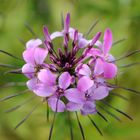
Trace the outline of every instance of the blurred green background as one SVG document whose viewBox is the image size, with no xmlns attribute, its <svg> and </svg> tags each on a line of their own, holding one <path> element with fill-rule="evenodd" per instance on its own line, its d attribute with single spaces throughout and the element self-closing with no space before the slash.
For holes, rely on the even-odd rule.
<svg viewBox="0 0 140 140">
<path fill-rule="evenodd" d="M 25 24 L 31 25 L 38 37 L 42 38 L 43 36 L 42 29 L 43 25 L 47 25 L 51 33 L 52 31 L 61 30 L 61 14 L 67 15 L 65 14 L 70 11 L 71 17 L 71 26 L 76 28 L 81 32 L 86 33 L 92 23 L 99 19 L 99 23 L 90 34 L 87 38 L 91 38 L 98 30 L 104 32 L 106 27 L 110 27 L 113 31 L 114 41 L 125 38 L 127 39 L 123 42 L 112 47 L 112 54 L 117 58 L 122 55 L 134 50 L 139 49 L 140 45 L 140 0 L 68 0 L 0 0 L 0 49 L 10 52 L 18 57 L 22 57 L 22 52 L 24 49 L 24 45 L 18 39 L 25 41 L 35 37 L 25 28 Z M 44 102 L 39 106 L 28 120 L 16 130 L 12 129 L 37 103 L 43 101 L 39 97 L 34 99 L 29 103 L 14 112 L 6 114 L 4 111 L 13 106 L 22 103 L 29 98 L 33 96 L 33 93 L 29 93 L 0 103 L 0 140 L 47 140 L 53 115 L 51 112 L 50 117 L 50 122 L 46 122 L 46 105 Z M 131 115 L 135 119 L 131 123 L 128 119 L 112 110 L 110 110 L 123 120 L 121 124 L 108 115 L 104 113 L 109 121 L 108 123 L 104 122 L 99 116 L 93 116 L 94 120 L 103 131 L 104 137 L 100 136 L 87 117 L 80 116 L 80 118 L 85 134 L 87 140 L 140 140 L 140 96 L 121 90 L 114 91 L 129 98 L 128 102 L 116 97 L 112 97 L 110 101 L 113 105 Z M 118 85 L 132 88 L 140 91 L 140 80 L 139 75 L 140 69 L 140 65 L 134 65 L 136 66 L 125 68 L 120 68 L 118 76 Z M 52 140 L 70 140 L 69 128 L 68 127 L 66 114 L 58 114 L 54 128 Z M 4 74 L 4 72 L 10 69 L 0 67 L 0 85 L 10 82 L 20 82 L 28 80 L 22 75 Z M 12 87 L 0 88 L 0 96 L 1 98 L 11 94 L 19 92 L 27 88 L 23 86 L 16 86 Z M 17 66 L 22 66 L 24 62 L 12 58 L 3 54 L 0 54 L 0 63 L 11 64 Z M 140 55 L 139 53 L 117 62 L 118 66 L 135 62 L 139 62 Z M 78 140 L 82 139 L 74 114 L 72 116 L 74 131 L 74 139 Z"/>
</svg>

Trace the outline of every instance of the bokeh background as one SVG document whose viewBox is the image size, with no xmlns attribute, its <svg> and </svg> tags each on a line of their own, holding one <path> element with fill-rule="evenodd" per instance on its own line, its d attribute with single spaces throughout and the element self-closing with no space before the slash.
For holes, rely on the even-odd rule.
<svg viewBox="0 0 140 140">
<path fill-rule="evenodd" d="M 113 46 L 112 50 L 112 54 L 117 58 L 129 52 L 140 48 L 140 0 L 68 0 L 0 0 L 0 49 L 4 50 L 13 54 L 18 57 L 22 57 L 22 52 L 25 46 L 22 44 L 32 38 L 35 38 L 24 25 L 30 25 L 38 37 L 42 38 L 43 36 L 42 29 L 43 25 L 47 25 L 50 31 L 61 30 L 61 14 L 65 15 L 69 11 L 71 15 L 71 26 L 75 27 L 81 32 L 86 33 L 95 20 L 99 20 L 99 22 L 94 29 L 89 35 L 88 38 L 92 37 L 98 30 L 104 32 L 106 27 L 110 27 L 113 31 L 114 41 L 126 38 L 125 41 Z M 19 104 L 32 97 L 34 93 L 30 93 L 0 103 L 0 140 L 46 140 L 48 137 L 53 113 L 50 113 L 50 121 L 46 122 L 46 103 L 41 103 L 40 105 L 25 123 L 16 130 L 14 130 L 14 127 L 37 103 L 42 101 L 41 97 L 35 98 L 24 106 L 13 112 L 9 113 L 4 112 L 6 109 Z M 102 130 L 104 135 L 105 136 L 100 136 L 87 117 L 79 116 L 85 133 L 86 140 L 140 140 L 140 96 L 123 90 L 116 90 L 115 92 L 125 96 L 129 99 L 129 101 L 125 101 L 116 97 L 109 98 L 109 101 L 115 106 L 131 115 L 134 119 L 132 122 L 120 114 L 112 110 L 111 111 L 117 115 L 123 121 L 121 123 L 115 120 L 107 114 L 104 113 L 108 119 L 108 123 L 104 122 L 99 116 L 92 116 L 95 121 Z M 140 91 L 140 65 L 133 65 L 135 66 L 124 68 L 120 68 L 118 76 L 118 85 L 135 89 Z M 58 114 L 54 128 L 52 140 L 70 140 L 70 137 L 66 113 L 62 114 Z M 21 75 L 9 74 L 4 73 L 9 70 L 8 68 L 0 67 L 0 85 L 11 82 L 24 82 L 28 79 Z M 0 87 L 0 96 L 1 98 L 21 91 L 27 88 L 19 85 L 13 86 Z M 25 63 L 0 53 L 0 63 L 5 63 L 20 67 Z M 136 62 L 140 62 L 140 55 L 139 53 L 117 62 L 118 66 L 119 66 Z M 75 140 L 81 140 L 82 138 L 74 115 L 73 113 L 72 118 L 73 123 Z"/>
</svg>

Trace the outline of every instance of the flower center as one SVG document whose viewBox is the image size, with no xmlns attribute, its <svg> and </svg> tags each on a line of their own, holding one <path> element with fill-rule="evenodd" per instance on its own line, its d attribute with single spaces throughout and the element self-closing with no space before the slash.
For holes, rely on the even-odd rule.
<svg viewBox="0 0 140 140">
<path fill-rule="evenodd" d="M 62 88 L 58 87 L 56 91 L 58 94 L 59 95 L 63 94 L 64 92 L 64 90 Z"/>
</svg>

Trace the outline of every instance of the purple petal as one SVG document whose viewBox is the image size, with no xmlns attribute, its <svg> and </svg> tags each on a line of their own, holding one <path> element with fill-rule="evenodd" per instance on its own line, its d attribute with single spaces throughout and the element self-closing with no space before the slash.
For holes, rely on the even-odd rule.
<svg viewBox="0 0 140 140">
<path fill-rule="evenodd" d="M 82 107 L 81 112 L 82 115 L 94 114 L 98 111 L 96 111 L 96 107 L 95 103 L 88 101 L 83 105 L 83 109 Z"/>
<path fill-rule="evenodd" d="M 65 108 L 65 104 L 59 99 L 55 97 L 52 97 L 48 99 L 48 103 L 51 108 L 55 113 L 56 111 L 57 109 L 57 112 L 64 112 Z"/>
<path fill-rule="evenodd" d="M 96 45 L 94 44 L 97 42 L 101 35 L 101 32 L 98 32 L 93 38 L 90 44 L 90 46 Z"/>
<path fill-rule="evenodd" d="M 108 88 L 104 86 L 99 86 L 99 87 L 95 89 L 93 94 L 92 97 L 94 100 L 100 100 L 106 97 L 107 95 L 108 97 L 109 92 Z"/>
<path fill-rule="evenodd" d="M 101 59 L 97 59 L 95 64 L 94 73 L 95 75 L 99 75 L 103 73 L 104 71 L 104 63 Z"/>
<path fill-rule="evenodd" d="M 66 17 L 66 19 L 64 25 L 64 29 L 66 33 L 68 33 L 70 25 L 70 13 L 68 13 Z"/>
<path fill-rule="evenodd" d="M 64 41 L 63 42 L 65 47 L 68 47 L 68 38 L 65 33 L 64 37 Z"/>
<path fill-rule="evenodd" d="M 59 86 L 60 88 L 65 89 L 69 87 L 71 83 L 71 77 L 69 73 L 67 72 L 63 72 L 60 76 L 58 80 Z"/>
<path fill-rule="evenodd" d="M 114 78 L 117 74 L 117 66 L 115 64 L 111 63 L 109 63 L 105 62 L 104 65 L 104 77 L 108 79 L 110 79 Z"/>
<path fill-rule="evenodd" d="M 46 38 L 47 42 L 51 42 L 51 40 L 49 32 L 47 27 L 45 26 L 44 25 L 43 31 Z"/>
<path fill-rule="evenodd" d="M 81 93 L 78 89 L 74 88 L 72 88 L 65 91 L 65 96 L 70 102 L 79 103 L 83 103 L 84 102 L 84 98 L 83 93 Z"/>
<path fill-rule="evenodd" d="M 40 81 L 44 83 L 46 85 L 50 86 L 54 86 L 56 83 L 56 78 L 57 76 L 51 72 L 51 71 L 47 69 L 45 69 L 41 70 L 38 74 L 38 77 Z"/>
<path fill-rule="evenodd" d="M 91 75 L 91 71 L 88 65 L 84 64 L 83 64 L 79 70 L 79 72 L 78 73 L 84 76 L 90 76 Z"/>
<path fill-rule="evenodd" d="M 36 47 L 42 44 L 42 41 L 39 39 L 31 39 L 33 40 L 29 40 L 26 44 L 26 47 L 27 49 Z"/>
<path fill-rule="evenodd" d="M 79 91 L 80 90 L 82 92 L 88 91 L 87 90 L 91 87 L 92 87 L 94 83 L 93 80 L 89 79 L 91 78 L 84 76 L 83 77 L 79 79 L 77 87 Z"/>
<path fill-rule="evenodd" d="M 78 40 L 78 30 L 75 30 L 74 35 L 74 39 L 73 40 L 75 44 L 76 44 L 76 43 Z"/>
<path fill-rule="evenodd" d="M 103 41 L 104 39 L 103 44 L 103 51 L 104 55 L 108 54 L 108 53 L 110 50 L 112 45 L 113 39 L 111 30 L 107 28 L 104 34 L 104 36 Z"/>
<path fill-rule="evenodd" d="M 77 111 L 81 109 L 82 109 L 83 104 L 73 103 L 74 102 L 69 102 L 68 104 L 67 102 L 66 109 L 69 111 Z"/>
<path fill-rule="evenodd" d="M 37 47 L 36 49 L 35 47 L 34 56 L 34 57 L 36 64 L 42 64 L 44 61 L 48 53 L 48 50 L 46 49 L 41 48 Z M 33 54 L 32 53 L 32 55 L 33 55 Z"/>
<path fill-rule="evenodd" d="M 81 48 L 82 48 L 86 47 L 89 43 L 89 41 L 83 38 L 80 38 L 78 43 L 78 47 Z"/>
<path fill-rule="evenodd" d="M 28 63 L 24 65 L 23 65 L 22 69 L 22 73 L 27 77 L 29 78 L 33 78 L 35 73 L 35 70 L 33 65 Z"/>
<path fill-rule="evenodd" d="M 51 39 L 52 40 L 58 37 L 62 37 L 63 35 L 63 33 L 61 32 L 56 32 L 52 33 L 50 37 Z"/>
</svg>

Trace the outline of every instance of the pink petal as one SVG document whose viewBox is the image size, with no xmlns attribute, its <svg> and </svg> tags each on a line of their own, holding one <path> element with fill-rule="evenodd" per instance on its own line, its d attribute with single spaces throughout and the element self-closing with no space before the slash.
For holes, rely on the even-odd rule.
<svg viewBox="0 0 140 140">
<path fill-rule="evenodd" d="M 91 75 L 91 71 L 88 65 L 84 64 L 83 64 L 80 69 L 78 73 L 84 76 L 90 76 Z"/>
<path fill-rule="evenodd" d="M 115 61 L 115 59 L 113 55 L 109 54 L 108 53 L 107 60 L 109 62 Z"/>
<path fill-rule="evenodd" d="M 96 56 L 101 56 L 101 51 L 99 49 L 95 48 L 91 48 L 87 54 L 87 56 L 98 57 Z"/>
<path fill-rule="evenodd" d="M 108 97 L 109 92 L 108 88 L 104 86 L 100 86 L 94 90 L 93 96 L 92 96 L 94 100 L 100 100 L 106 97 L 107 95 Z"/>
<path fill-rule="evenodd" d="M 26 83 L 28 88 L 31 90 L 35 90 L 37 87 L 38 81 L 36 77 L 34 78 L 33 78 L 27 81 L 27 83 Z"/>
<path fill-rule="evenodd" d="M 51 72 L 51 71 L 47 69 L 45 69 L 41 70 L 38 74 L 38 79 L 46 85 L 50 86 L 54 86 L 56 82 L 56 78 L 57 76 Z"/>
<path fill-rule="evenodd" d="M 77 111 L 83 108 L 81 107 L 84 105 L 81 104 L 70 102 L 68 104 L 67 102 L 66 109 L 69 111 Z"/>
<path fill-rule="evenodd" d="M 26 61 L 24 62 L 30 63 L 34 65 L 35 65 L 34 54 L 35 48 L 28 48 L 30 49 L 26 49 L 23 53 L 23 59 Z"/>
<path fill-rule="evenodd" d="M 87 90 L 91 87 L 92 87 L 94 83 L 93 80 L 89 79 L 91 78 L 84 76 L 83 77 L 79 79 L 77 87 L 79 91 L 80 90 L 82 92 L 88 91 Z"/>
<path fill-rule="evenodd" d="M 84 96 L 83 95 L 79 90 L 75 88 L 72 88 L 65 91 L 65 96 L 70 102 L 79 103 L 83 103 L 84 101 Z"/>
<path fill-rule="evenodd" d="M 98 39 L 95 44 L 95 46 L 99 46 L 97 47 L 102 48 L 102 44 Z"/>
<path fill-rule="evenodd" d="M 57 109 L 57 112 L 64 112 L 65 108 L 65 104 L 59 99 L 55 97 L 52 97 L 48 99 L 48 103 L 51 108 L 55 113 L 56 111 Z"/>
<path fill-rule="evenodd" d="M 51 86 L 47 86 L 42 84 L 38 84 L 36 88 L 33 90 L 36 95 L 42 97 L 48 97 L 54 94 L 56 90 L 55 87 Z"/>
<path fill-rule="evenodd" d="M 27 77 L 29 78 L 33 78 L 35 73 L 35 70 L 33 65 L 28 63 L 24 65 L 23 65 L 22 69 L 22 73 Z"/>
<path fill-rule="evenodd" d="M 117 66 L 115 64 L 111 63 L 109 63 L 105 62 L 104 65 L 104 77 L 108 79 L 110 79 L 114 78 L 117 74 Z"/>
<path fill-rule="evenodd" d="M 26 44 L 26 47 L 27 49 L 36 47 L 42 44 L 42 41 L 39 39 L 31 39 L 33 40 L 29 40 Z"/>
<path fill-rule="evenodd" d="M 96 106 L 94 102 L 87 101 L 84 105 L 82 109 L 81 110 L 82 115 L 94 114 L 98 111 L 96 111 Z"/>
<path fill-rule="evenodd" d="M 89 43 L 89 41 L 83 38 L 80 38 L 78 43 L 78 47 L 81 48 L 82 48 L 86 47 Z"/>
<path fill-rule="evenodd" d="M 95 64 L 94 73 L 95 75 L 99 75 L 103 73 L 104 71 L 104 63 L 101 59 L 97 59 Z"/>
<path fill-rule="evenodd" d="M 67 72 L 63 72 L 60 76 L 58 80 L 59 86 L 60 88 L 65 89 L 69 87 L 71 83 L 71 77 L 69 73 Z"/>
<path fill-rule="evenodd" d="M 41 48 L 37 47 L 36 46 L 34 53 L 34 57 L 36 64 L 42 64 L 44 61 L 48 53 L 48 50 L 46 49 Z M 32 55 L 33 55 L 33 54 L 32 53 Z"/>
<path fill-rule="evenodd" d="M 50 37 L 51 39 L 52 40 L 58 37 L 62 37 L 63 35 L 63 33 L 61 32 L 56 32 L 52 33 Z"/>
<path fill-rule="evenodd" d="M 76 30 L 73 28 L 69 28 L 69 35 L 72 40 L 74 40 L 74 35 Z M 82 38 L 83 36 L 83 34 L 78 32 L 78 39 Z"/>
<path fill-rule="evenodd" d="M 113 41 L 112 32 L 109 28 L 107 28 L 104 34 L 104 36 L 103 41 L 104 39 L 103 44 L 103 51 L 104 55 L 108 54 L 109 50 L 110 51 L 112 44 Z"/>
<path fill-rule="evenodd" d="M 54 95 L 55 89 L 56 91 L 55 87 L 48 86 L 48 87 L 40 83 L 38 79 L 37 78 L 33 78 L 27 82 L 27 87 L 32 91 L 38 96 L 43 97 L 47 97 L 52 95 L 53 93 Z"/>
</svg>

